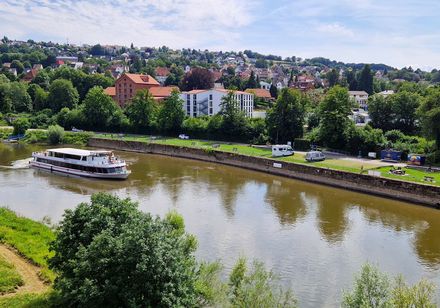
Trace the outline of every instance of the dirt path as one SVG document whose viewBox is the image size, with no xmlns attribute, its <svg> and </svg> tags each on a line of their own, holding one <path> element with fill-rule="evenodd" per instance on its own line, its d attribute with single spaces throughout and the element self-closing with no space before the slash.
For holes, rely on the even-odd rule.
<svg viewBox="0 0 440 308">
<path fill-rule="evenodd" d="M 24 282 L 24 285 L 18 288 L 15 292 L 6 294 L 4 295 L 0 295 L 0 298 L 13 296 L 17 294 L 26 293 L 41 293 L 47 290 L 48 288 L 38 276 L 40 268 L 36 266 L 31 264 L 26 260 L 15 252 L 4 245 L 0 245 L 0 255 L 4 257 L 7 261 L 15 266 L 15 268 L 22 278 Z"/>
</svg>

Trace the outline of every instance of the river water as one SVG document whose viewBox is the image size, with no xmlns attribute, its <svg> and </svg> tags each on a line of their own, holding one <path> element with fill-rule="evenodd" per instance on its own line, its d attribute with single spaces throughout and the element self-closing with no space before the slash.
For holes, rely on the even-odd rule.
<svg viewBox="0 0 440 308">
<path fill-rule="evenodd" d="M 31 152 L 42 148 L 37 146 L 12 145 L 0 144 L 0 205 L 8 207 L 22 215 L 37 220 L 47 216 L 55 223 L 61 219 L 65 209 L 74 208 L 78 203 L 88 201 L 91 194 L 104 191 L 138 201 L 142 210 L 163 216 L 171 209 L 175 209 L 184 217 L 187 231 L 197 236 L 199 243 L 197 257 L 208 261 L 221 260 L 228 272 L 240 255 L 261 260 L 279 275 L 283 284 L 292 287 L 302 307 L 338 307 L 343 289 L 349 288 L 353 281 L 353 276 L 366 261 L 376 264 L 383 270 L 393 275 L 401 273 L 412 283 L 424 277 L 434 281 L 440 288 L 440 211 L 414 205 L 241 169 L 208 163 L 153 155 L 122 152 L 116 153 L 127 161 L 132 173 L 127 181 L 108 181 L 66 177 L 26 168 Z M 440 298 L 438 290 L 436 297 L 438 303 Z"/>
</svg>

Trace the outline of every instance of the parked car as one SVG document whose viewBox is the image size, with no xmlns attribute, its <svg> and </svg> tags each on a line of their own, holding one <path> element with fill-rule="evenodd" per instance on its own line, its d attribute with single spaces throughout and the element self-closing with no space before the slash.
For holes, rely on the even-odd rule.
<svg viewBox="0 0 440 308">
<path fill-rule="evenodd" d="M 306 161 L 311 162 L 318 161 L 322 161 L 326 159 L 325 155 L 322 152 L 318 151 L 310 151 L 308 152 L 307 152 L 305 157 Z"/>
<path fill-rule="evenodd" d="M 272 156 L 275 157 L 280 157 L 294 155 L 294 152 L 291 146 L 289 145 L 272 145 Z"/>
<path fill-rule="evenodd" d="M 181 134 L 177 137 L 180 139 L 189 139 L 189 136 L 184 134 Z"/>
</svg>

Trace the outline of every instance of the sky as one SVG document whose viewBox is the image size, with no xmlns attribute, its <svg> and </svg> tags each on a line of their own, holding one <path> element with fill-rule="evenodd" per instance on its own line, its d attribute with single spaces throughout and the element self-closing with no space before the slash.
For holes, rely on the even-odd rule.
<svg viewBox="0 0 440 308">
<path fill-rule="evenodd" d="M 383 63 L 400 68 L 407 66 L 429 70 L 435 68 L 440 69 L 440 0 L 434 0 L 150 0 L 0 0 L 0 37 L 6 36 L 11 39 L 45 41 L 81 44 L 110 44 L 160 47 L 206 49 L 214 51 L 238 51 L 248 49 L 265 54 L 310 58 L 320 56 L 343 62 L 368 63 Z"/>
</svg>

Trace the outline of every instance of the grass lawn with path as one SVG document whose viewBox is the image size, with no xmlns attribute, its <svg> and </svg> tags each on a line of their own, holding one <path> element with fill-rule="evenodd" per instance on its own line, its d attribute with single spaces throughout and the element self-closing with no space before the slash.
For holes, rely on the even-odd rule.
<svg viewBox="0 0 440 308">
<path fill-rule="evenodd" d="M 13 264 L 10 263 L 6 260 L 0 255 L 0 295 L 3 294 L 13 292 L 15 289 L 23 284 L 23 280 L 22 278 L 15 268 Z"/>
</svg>

